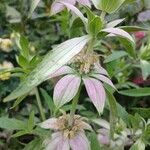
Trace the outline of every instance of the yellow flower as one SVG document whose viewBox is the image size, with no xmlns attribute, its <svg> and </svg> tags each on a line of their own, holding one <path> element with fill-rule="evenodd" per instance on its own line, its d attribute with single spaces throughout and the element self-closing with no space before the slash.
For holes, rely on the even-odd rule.
<svg viewBox="0 0 150 150">
<path fill-rule="evenodd" d="M 13 68 L 13 64 L 11 62 L 5 61 L 1 64 L 0 65 L 0 70 L 3 69 L 9 69 Z M 0 72 L 0 80 L 5 81 L 3 80 L 8 80 L 10 78 L 11 74 L 10 72 Z"/>
<path fill-rule="evenodd" d="M 7 73 L 3 73 L 1 74 L 0 72 L 0 80 L 5 81 L 3 80 L 8 80 L 10 77 L 11 73 L 9 72 L 5 72 Z"/>
</svg>

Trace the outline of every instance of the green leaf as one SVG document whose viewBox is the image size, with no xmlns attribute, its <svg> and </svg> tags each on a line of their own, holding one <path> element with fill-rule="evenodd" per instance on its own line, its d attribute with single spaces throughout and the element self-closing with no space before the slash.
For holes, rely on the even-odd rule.
<svg viewBox="0 0 150 150">
<path fill-rule="evenodd" d="M 36 138 L 33 140 L 25 146 L 23 150 L 44 150 L 42 146 L 44 145 L 42 144 L 43 142 L 41 139 L 37 138 Z"/>
<path fill-rule="evenodd" d="M 120 28 L 126 31 L 127 32 L 131 32 L 144 31 L 150 31 L 148 30 L 150 29 L 141 27 L 135 26 L 121 26 L 118 28 Z"/>
<path fill-rule="evenodd" d="M 150 63 L 148 61 L 144 60 L 140 60 L 140 61 L 142 72 L 143 79 L 146 80 L 147 78 L 150 74 Z"/>
<path fill-rule="evenodd" d="M 86 11 L 87 17 L 89 22 L 93 20 L 95 18 L 95 14 L 87 7 L 84 7 Z"/>
<path fill-rule="evenodd" d="M 134 58 L 136 57 L 135 44 L 135 43 L 130 42 L 126 39 L 122 38 L 119 38 L 119 40 L 122 44 L 126 50 L 129 55 Z"/>
<path fill-rule="evenodd" d="M 38 5 L 40 1 L 41 0 L 31 0 L 31 2 L 30 7 L 31 5 L 29 13 L 28 18 L 31 17 L 31 16 Z"/>
<path fill-rule="evenodd" d="M 88 36 L 81 36 L 83 37 L 74 38 L 64 42 L 58 46 L 56 47 L 45 56 L 45 57 L 30 74 L 26 77 L 24 81 L 22 81 L 18 87 L 8 96 L 4 99 L 4 102 L 6 102 L 10 101 L 27 93 L 31 91 L 31 90 L 42 82 L 48 79 L 48 76 L 53 73 L 68 62 L 71 59 L 81 51 L 89 40 L 90 40 L 90 37 Z"/>
<path fill-rule="evenodd" d="M 119 91 L 120 94 L 133 97 L 139 97 L 146 96 L 150 96 L 150 88 L 146 87 L 144 88 L 133 89 L 127 90 Z"/>
<path fill-rule="evenodd" d="M 25 68 L 29 66 L 27 59 L 21 55 L 17 57 L 17 61 L 19 65 L 23 68 Z"/>
<path fill-rule="evenodd" d="M 132 108 L 133 112 L 137 113 L 144 118 L 148 119 L 149 117 L 150 119 L 150 108 Z"/>
<path fill-rule="evenodd" d="M 145 146 L 144 142 L 140 139 L 138 139 L 135 143 L 129 150 L 145 150 Z"/>
<path fill-rule="evenodd" d="M 25 121 L 19 121 L 21 120 L 6 117 L 1 117 L 0 120 L 0 128 L 2 128 L 10 130 L 19 130 L 26 129 L 27 125 L 23 122 Z"/>
<path fill-rule="evenodd" d="M 48 131 L 38 126 L 32 131 L 32 135 L 33 134 L 36 136 L 38 136 L 43 139 L 49 138 L 51 135 L 51 130 L 48 130 Z"/>
<path fill-rule="evenodd" d="M 117 105 L 118 117 L 120 117 L 128 126 L 129 123 L 128 112 L 126 111 L 124 107 L 122 107 L 118 102 Z"/>
<path fill-rule="evenodd" d="M 51 113 L 51 115 L 53 111 L 54 113 L 55 107 L 55 106 L 51 97 L 50 95 L 49 97 L 49 95 L 44 89 L 40 88 L 40 91 L 44 99 L 48 106 Z"/>
<path fill-rule="evenodd" d="M 100 17 L 96 16 L 93 20 L 90 21 L 88 25 L 88 29 L 89 33 L 95 36 L 97 35 L 102 28 L 103 27 L 103 23 Z"/>
<path fill-rule="evenodd" d="M 20 39 L 19 40 L 19 45 L 20 43 L 19 48 L 21 49 L 20 53 L 21 51 L 22 56 L 26 58 L 28 60 L 30 59 L 29 55 L 30 57 L 29 52 L 29 43 L 28 39 L 24 36 L 21 35 Z"/>
<path fill-rule="evenodd" d="M 91 150 L 101 150 L 100 144 L 97 138 L 97 137 L 96 133 L 92 132 L 91 134 L 90 132 L 90 137 L 89 137 L 91 145 Z"/>
<path fill-rule="evenodd" d="M 124 0 L 92 0 L 96 8 L 106 12 L 110 14 L 113 13 L 118 10 L 121 5 L 126 1 Z"/>
<path fill-rule="evenodd" d="M 136 2 L 136 0 L 125 0 L 124 5 L 126 4 L 130 4 L 131 3 Z"/>
<path fill-rule="evenodd" d="M 17 100 L 16 100 L 11 108 L 12 110 L 14 108 L 22 102 L 27 95 L 28 94 L 26 94 L 22 96 L 17 98 Z"/>
<path fill-rule="evenodd" d="M 19 131 L 11 136 L 12 137 L 14 138 L 19 137 L 24 135 L 29 134 L 29 132 L 25 130 L 21 130 L 23 131 Z"/>
<path fill-rule="evenodd" d="M 110 93 L 106 88 L 107 97 L 109 105 L 110 113 L 110 133 L 112 140 L 114 138 L 115 128 L 116 123 L 118 114 L 117 109 L 117 105 L 116 100 L 112 93 Z"/>
<path fill-rule="evenodd" d="M 28 131 L 32 131 L 35 125 L 34 119 L 35 115 L 34 117 L 34 111 L 32 111 L 29 116 L 28 125 Z"/>
<path fill-rule="evenodd" d="M 134 131 L 138 130 L 139 127 L 140 129 L 141 124 L 139 123 L 142 123 L 142 119 L 140 115 L 136 113 L 134 116 L 129 114 L 128 116 L 129 116 L 130 127 L 132 127 Z"/>
<path fill-rule="evenodd" d="M 105 63 L 106 63 L 116 60 L 120 58 L 128 55 L 125 51 L 113 51 L 113 53 L 111 55 L 107 56 L 104 62 Z"/>
</svg>

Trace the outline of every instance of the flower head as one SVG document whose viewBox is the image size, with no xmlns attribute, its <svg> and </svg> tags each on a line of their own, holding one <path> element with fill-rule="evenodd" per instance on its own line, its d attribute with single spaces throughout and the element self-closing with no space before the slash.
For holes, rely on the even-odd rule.
<svg viewBox="0 0 150 150">
<path fill-rule="evenodd" d="M 13 45 L 12 41 L 9 39 L 1 39 L 0 37 L 0 49 L 5 52 L 9 52 L 13 49 L 11 49 Z"/>
<path fill-rule="evenodd" d="M 70 127 L 69 121 L 70 115 L 66 115 L 66 114 L 62 116 L 61 116 L 58 118 L 51 118 L 43 122 L 40 126 L 43 128 L 48 129 L 52 129 L 55 131 L 52 135 L 51 139 L 47 143 L 46 150 L 69 150 L 70 148 L 73 150 L 89 150 L 90 148 L 90 146 L 87 138 L 85 134 L 84 130 L 91 130 L 91 129 L 90 125 L 85 122 L 84 122 L 82 117 L 78 115 L 74 115 L 73 122 L 71 126 Z"/>
<path fill-rule="evenodd" d="M 11 62 L 5 61 L 1 64 L 0 65 L 0 70 L 6 69 L 10 69 L 13 68 L 13 64 Z M 5 72 L 1 71 L 3 72 L 0 72 L 0 80 L 4 80 L 2 81 L 7 80 L 10 78 L 11 74 L 9 71 Z"/>
<path fill-rule="evenodd" d="M 99 113 L 102 113 L 104 108 L 105 100 L 106 97 L 105 90 L 102 83 L 103 82 L 109 85 L 114 88 L 115 88 L 113 84 L 109 78 L 108 77 L 107 71 L 103 68 L 101 67 L 98 61 L 98 57 L 96 53 L 85 53 L 84 51 L 79 54 L 71 61 L 69 62 L 68 66 L 65 66 L 56 71 L 55 73 L 49 76 L 49 78 L 50 78 L 61 75 L 66 75 L 60 79 L 57 83 L 54 89 L 54 94 L 53 96 L 54 102 L 57 108 L 59 108 L 72 99 L 77 93 L 80 85 L 82 80 L 86 88 L 88 94 L 92 102 L 96 108 Z"/>
</svg>

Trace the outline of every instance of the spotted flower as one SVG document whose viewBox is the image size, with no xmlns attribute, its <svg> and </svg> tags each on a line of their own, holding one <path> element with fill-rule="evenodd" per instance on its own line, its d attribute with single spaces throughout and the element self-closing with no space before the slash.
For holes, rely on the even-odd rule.
<svg viewBox="0 0 150 150">
<path fill-rule="evenodd" d="M 74 115 L 73 122 L 71 126 L 69 122 L 70 116 L 71 115 L 64 114 L 66 115 L 61 116 L 58 118 L 51 118 L 47 120 L 40 124 L 41 127 L 47 129 L 51 129 L 55 131 L 51 136 L 51 139 L 44 142 L 46 146 L 46 150 L 69 150 L 70 148 L 73 150 L 90 150 L 90 145 L 88 140 L 85 134 L 85 131 L 83 130 L 91 130 L 91 126 L 87 123 L 84 121 L 82 117 L 78 115 Z"/>
<path fill-rule="evenodd" d="M 91 3 L 90 5 L 90 0 L 55 0 L 52 4 L 51 9 L 51 13 L 52 15 L 56 14 L 60 12 L 64 9 L 66 8 L 64 7 L 70 8 L 68 6 L 72 7 L 69 5 L 75 5 L 77 1 L 80 5 L 81 4 L 87 6 L 89 6 L 90 8 Z"/>
<path fill-rule="evenodd" d="M 103 86 L 103 82 L 109 85 L 114 88 L 115 88 L 113 84 L 109 78 L 106 70 L 100 66 L 99 62 L 99 56 L 93 52 L 94 53 L 86 53 L 83 51 L 80 53 L 72 59 L 67 66 L 64 66 L 58 70 L 53 74 L 48 77 L 51 78 L 62 75 L 66 75 L 60 79 L 57 83 L 54 89 L 54 94 L 53 96 L 54 102 L 57 108 L 59 108 L 65 104 L 65 103 L 70 102 L 77 93 L 80 86 L 82 82 L 83 82 L 86 88 L 86 90 L 90 99 L 96 108 L 99 113 L 102 113 L 103 111 L 104 106 L 106 97 L 105 90 Z"/>
</svg>

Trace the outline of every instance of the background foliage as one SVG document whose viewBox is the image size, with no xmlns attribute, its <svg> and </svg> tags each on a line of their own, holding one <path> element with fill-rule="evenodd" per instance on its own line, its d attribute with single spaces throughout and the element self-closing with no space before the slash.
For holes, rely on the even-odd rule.
<svg viewBox="0 0 150 150">
<path fill-rule="evenodd" d="M 10 39 L 13 45 L 6 43 L 5 47 L 0 46 L 0 64 L 2 65 L 4 61 L 11 62 L 15 68 L 11 68 L 12 75 L 6 74 L 0 75 L 0 149 L 9 150 L 18 150 L 22 149 L 26 150 L 35 149 L 43 149 L 42 144 L 43 140 L 51 134 L 36 126 L 41 120 L 41 118 L 35 98 L 36 89 L 31 92 L 28 96 L 24 95 L 14 102 L 4 103 L 3 99 L 18 86 L 19 82 L 23 80 L 37 65 L 42 59 L 45 54 L 58 44 L 59 44 L 70 38 L 84 35 L 85 31 L 83 27 L 83 23 L 77 18 L 71 18 L 70 13 L 66 10 L 55 16 L 50 16 L 50 7 L 53 1 L 49 0 L 44 0 L 39 3 L 32 15 L 31 14 L 32 1 L 26 0 L 1 0 L 0 5 L 0 39 Z M 109 38 L 102 41 L 102 45 L 97 44 L 95 47 L 96 51 L 102 56 L 101 59 L 110 76 L 115 84 L 119 92 L 115 92 L 114 95 L 117 100 L 117 107 L 120 116 L 124 122 L 128 122 L 126 112 L 130 113 L 132 118 L 130 123 L 136 128 L 136 124 L 133 123 L 139 120 L 134 115 L 138 115 L 147 121 L 150 117 L 150 104 L 149 100 L 150 96 L 150 34 L 146 29 L 150 28 L 150 0 L 129 0 L 130 4 L 122 7 L 116 12 L 112 14 L 108 14 L 105 19 L 109 22 L 119 18 L 126 18 L 121 24 L 121 26 L 137 26 L 145 28 L 144 35 L 143 37 L 138 37 L 134 31 L 130 32 L 131 29 L 126 28 L 136 40 L 136 48 L 125 44 L 126 41 Z M 48 80 L 39 85 L 38 88 L 43 107 L 47 119 L 53 112 L 53 107 L 54 105 L 52 99 L 54 85 L 58 79 L 53 80 Z M 77 109 L 80 110 L 80 114 L 86 117 L 91 118 L 99 117 L 93 105 L 91 105 L 84 89 L 82 89 L 82 92 L 80 104 Z M 108 109 L 106 109 L 102 117 L 108 120 Z M 62 108 L 67 111 L 71 108 L 70 103 Z M 91 141 L 95 142 L 95 137 L 93 133 L 90 137 Z M 99 13 L 93 6 L 91 10 L 98 14 Z M 149 139 L 149 129 L 147 132 Z M 121 107 L 123 106 L 126 110 L 126 111 Z M 8 77 L 8 80 L 3 79 Z M 20 34 L 21 38 L 18 40 Z M 136 149 L 134 146 L 132 150 Z M 112 10 L 108 10 L 109 13 Z"/>
</svg>

